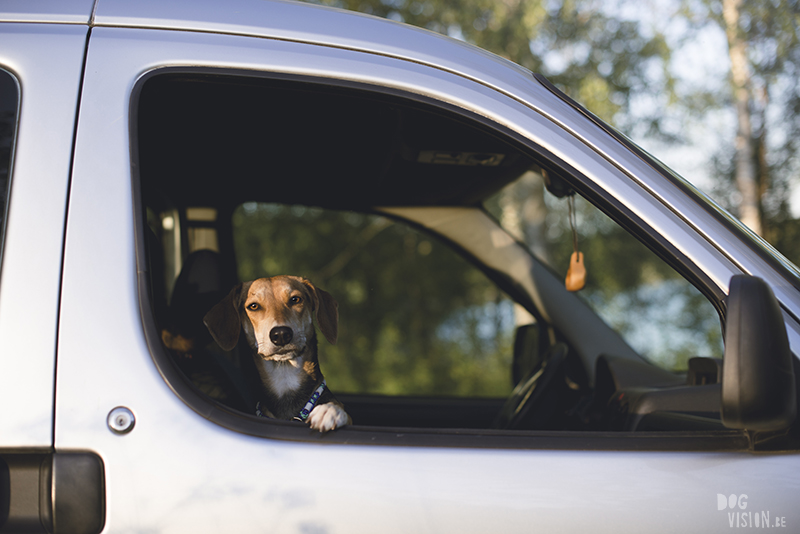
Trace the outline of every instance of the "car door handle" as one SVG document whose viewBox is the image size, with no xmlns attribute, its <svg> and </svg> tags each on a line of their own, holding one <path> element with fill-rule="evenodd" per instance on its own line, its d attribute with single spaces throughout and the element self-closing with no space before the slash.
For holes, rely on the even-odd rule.
<svg viewBox="0 0 800 534">
<path fill-rule="evenodd" d="M 0 533 L 97 534 L 103 529 L 105 522 L 105 482 L 104 465 L 100 457 L 93 453 L 83 452 L 54 453 L 50 452 L 8 453 L 0 451 Z"/>
</svg>

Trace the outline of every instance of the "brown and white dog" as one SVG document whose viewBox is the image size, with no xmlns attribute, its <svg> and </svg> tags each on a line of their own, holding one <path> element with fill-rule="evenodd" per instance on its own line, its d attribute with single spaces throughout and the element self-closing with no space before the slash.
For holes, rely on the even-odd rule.
<svg viewBox="0 0 800 534">
<path fill-rule="evenodd" d="M 313 319 L 315 315 L 321 332 L 331 344 L 335 344 L 338 336 L 338 305 L 330 294 L 316 287 L 307 279 L 294 276 L 276 276 L 243 283 L 233 288 L 229 294 L 205 315 L 204 322 L 215 341 L 224 350 L 232 350 L 236 345 L 242 330 L 251 349 L 263 386 L 256 414 L 281 419 L 306 421 L 312 428 L 325 432 L 350 423 L 350 417 L 326 386 L 318 364 L 316 332 Z"/>
</svg>

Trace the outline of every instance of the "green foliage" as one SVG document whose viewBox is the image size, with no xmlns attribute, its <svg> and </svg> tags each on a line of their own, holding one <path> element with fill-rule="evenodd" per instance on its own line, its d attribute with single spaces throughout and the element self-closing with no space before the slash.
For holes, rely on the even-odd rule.
<svg viewBox="0 0 800 534">
<path fill-rule="evenodd" d="M 513 331 L 512 305 L 485 276 L 444 245 L 409 228 L 377 216 L 300 207 L 250 203 L 238 208 L 233 217 L 235 247 L 240 280 L 285 274 L 304 276 L 336 298 L 340 306 L 339 344 L 332 346 L 320 339 L 321 364 L 328 381 L 340 392 L 429 395 L 504 396 L 510 392 L 511 339 Z"/>
</svg>

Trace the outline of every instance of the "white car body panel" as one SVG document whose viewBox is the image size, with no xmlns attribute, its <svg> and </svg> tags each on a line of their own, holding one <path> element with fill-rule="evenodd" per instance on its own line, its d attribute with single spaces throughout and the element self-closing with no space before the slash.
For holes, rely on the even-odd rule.
<svg viewBox="0 0 800 534">
<path fill-rule="evenodd" d="M 0 406 L 0 447 L 50 447 L 52 443 L 53 402 L 56 334 L 58 321 L 58 301 L 61 278 L 61 256 L 73 135 L 87 28 L 78 26 L 3 24 L 0 30 L 0 66 L 16 75 L 21 86 L 20 122 L 11 179 L 12 198 L 8 213 L 0 285 Z"/>
</svg>

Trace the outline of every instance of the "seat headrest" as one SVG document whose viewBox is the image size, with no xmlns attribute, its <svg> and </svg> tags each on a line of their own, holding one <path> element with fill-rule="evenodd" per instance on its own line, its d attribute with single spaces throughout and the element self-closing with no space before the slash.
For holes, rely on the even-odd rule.
<svg viewBox="0 0 800 534">
<path fill-rule="evenodd" d="M 204 316 L 210 308 L 224 297 L 234 284 L 226 279 L 220 253 L 204 249 L 191 253 L 187 258 L 175 283 L 169 305 L 171 324 L 173 332 L 190 338 L 207 337 L 208 333 L 202 322 Z"/>
</svg>

